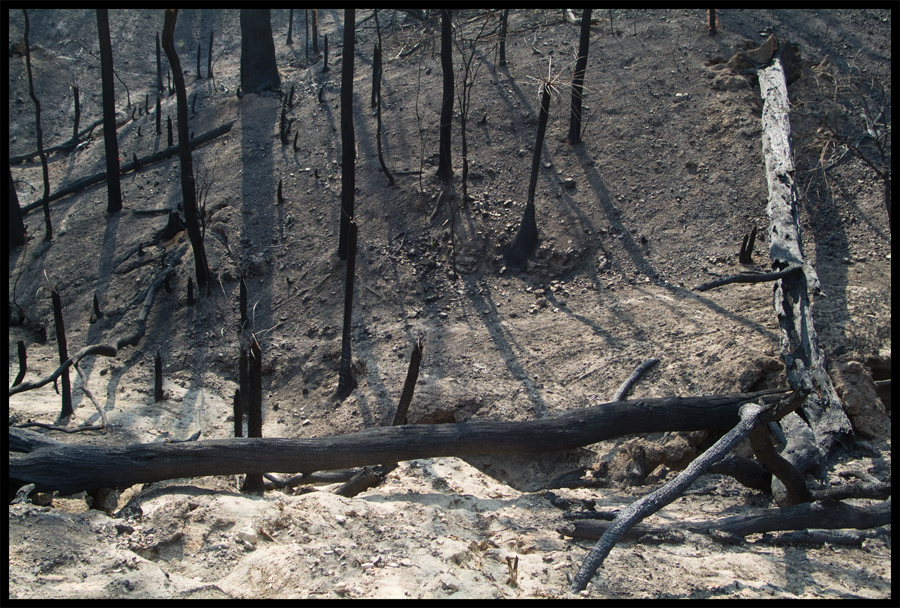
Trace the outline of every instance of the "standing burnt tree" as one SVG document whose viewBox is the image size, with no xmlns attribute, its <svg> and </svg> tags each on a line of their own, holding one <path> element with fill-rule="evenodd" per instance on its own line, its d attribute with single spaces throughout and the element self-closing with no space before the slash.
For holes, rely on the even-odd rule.
<svg viewBox="0 0 900 608">
<path fill-rule="evenodd" d="M 50 289 L 54 314 L 55 327 L 56 331 L 60 365 L 64 364 L 68 358 L 67 343 L 64 326 L 61 301 L 60 295 L 55 285 L 51 285 Z M 61 389 L 62 407 L 59 419 L 67 421 L 74 414 L 72 403 L 70 378 L 67 366 L 61 374 Z"/>
<path fill-rule="evenodd" d="M 177 17 L 177 9 L 166 9 L 162 42 L 163 47 L 172 70 L 176 93 L 179 154 L 181 165 L 181 180 L 186 226 L 194 254 L 198 287 L 207 285 L 209 271 L 204 249 L 202 233 L 200 228 L 195 183 L 189 137 L 187 100 L 183 74 L 174 43 L 174 30 Z"/>
<path fill-rule="evenodd" d="M 318 45 L 318 18 L 317 9 L 311 9 L 312 20 L 311 21 L 311 27 L 312 33 L 311 33 L 313 52 L 314 58 L 317 58 L 319 54 Z"/>
<path fill-rule="evenodd" d="M 507 66 L 506 51 L 506 42 L 508 27 L 508 21 L 509 9 L 503 9 L 501 17 L 499 40 L 499 66 Z"/>
<path fill-rule="evenodd" d="M 339 242 L 338 257 L 342 260 L 348 260 L 350 222 L 354 217 L 355 166 L 355 139 L 353 129 L 352 102 L 354 54 L 355 22 L 355 9 L 346 9 L 345 15 L 341 85 L 341 119 L 342 157 L 342 185 Z"/>
<path fill-rule="evenodd" d="M 348 396 L 357 385 L 351 369 L 351 319 L 357 243 L 357 227 L 354 216 L 355 164 L 355 141 L 353 119 L 353 81 L 355 25 L 355 9 L 345 9 L 342 69 L 341 100 L 342 176 L 341 215 L 341 227 L 339 251 L 339 258 L 347 260 L 345 288 L 345 301 L 342 336 L 341 358 L 337 396 L 342 399 Z"/>
<path fill-rule="evenodd" d="M 373 73 L 372 104 L 376 109 L 376 119 L 377 123 L 376 138 L 378 158 L 383 171 L 388 179 L 388 186 L 394 186 L 395 181 L 393 176 L 387 167 L 383 158 L 382 141 L 381 89 L 382 65 L 382 43 L 380 25 L 378 18 L 377 9 L 374 9 L 378 41 L 374 49 L 373 56 Z"/>
<path fill-rule="evenodd" d="M 537 178 L 540 166 L 540 160 L 548 117 L 551 92 L 556 92 L 551 66 L 548 77 L 542 81 L 539 91 L 541 95 L 541 104 L 537 136 L 535 146 L 526 207 L 518 232 L 513 243 L 503 254 L 506 264 L 511 268 L 521 270 L 525 268 L 527 261 L 537 247 L 538 239 L 534 202 Z"/>
<path fill-rule="evenodd" d="M 111 214 L 116 213 L 122 209 L 122 198 L 120 182 L 119 155 L 116 131 L 113 61 L 107 9 L 98 9 L 96 11 L 100 50 L 104 136 L 106 162 L 108 201 L 107 212 Z"/>
<path fill-rule="evenodd" d="M 260 93 L 267 90 L 277 90 L 280 86 L 281 82 L 276 63 L 274 42 L 272 34 L 269 9 L 240 9 L 241 38 L 241 87 L 244 94 L 251 93 Z"/>
<path fill-rule="evenodd" d="M 452 32 L 451 15 L 449 9 L 441 9 L 441 20 L 442 24 L 441 37 L 441 60 L 443 75 L 443 97 L 440 121 L 440 136 L 439 163 L 437 174 L 443 183 L 449 182 L 452 172 L 450 147 L 451 143 L 451 133 L 454 96 L 454 79 L 452 63 Z"/>
<path fill-rule="evenodd" d="M 587 64 L 587 59 L 589 46 L 591 9 L 583 9 L 579 47 L 572 87 L 571 112 L 567 143 L 574 145 L 581 142 L 583 86 Z"/>
<path fill-rule="evenodd" d="M 45 241 L 52 241 L 52 228 L 49 207 L 49 174 L 46 154 L 43 145 L 43 135 L 40 118 L 40 103 L 34 91 L 31 63 L 29 39 L 30 25 L 27 10 L 23 9 L 25 25 L 24 38 L 26 65 L 28 76 L 30 95 L 35 105 L 35 119 L 38 150 L 41 162 L 44 188 L 42 200 L 45 222 Z"/>
</svg>

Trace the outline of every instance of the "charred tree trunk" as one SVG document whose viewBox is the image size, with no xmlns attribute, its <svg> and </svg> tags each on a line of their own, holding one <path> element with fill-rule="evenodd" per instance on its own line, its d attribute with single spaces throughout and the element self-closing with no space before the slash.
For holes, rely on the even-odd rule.
<svg viewBox="0 0 900 608">
<path fill-rule="evenodd" d="M 440 121 L 440 136 L 439 163 L 437 174 L 443 183 L 449 182 L 452 174 L 451 149 L 451 133 L 454 96 L 454 79 L 452 63 L 452 33 L 451 14 L 449 9 L 441 9 L 441 16 L 442 29 L 441 34 L 441 60 L 443 76 L 443 97 Z"/>
<path fill-rule="evenodd" d="M 241 35 L 241 86 L 244 94 L 253 93 L 258 94 L 267 90 L 276 90 L 280 87 L 281 81 L 276 62 L 274 43 L 271 26 L 269 9 L 240 9 Z"/>
<path fill-rule="evenodd" d="M 317 9 L 312 9 L 311 33 L 313 53 L 314 58 L 317 58 L 319 54 L 318 45 L 318 20 Z"/>
<path fill-rule="evenodd" d="M 536 222 L 534 201 L 543 143 L 548 117 L 551 92 L 548 86 L 543 88 L 537 136 L 536 140 L 526 206 L 522 221 L 515 239 L 504 255 L 507 266 L 516 269 L 524 269 L 538 242 L 538 234 Z"/>
<path fill-rule="evenodd" d="M 96 9 L 101 63 L 101 75 L 103 99 L 104 136 L 107 177 L 108 201 L 107 212 L 111 214 L 121 211 L 122 207 L 122 198 L 120 181 L 119 152 L 116 131 L 113 62 L 107 9 Z"/>
<path fill-rule="evenodd" d="M 348 247 L 349 251 L 345 284 L 345 297 L 342 336 L 341 355 L 338 386 L 336 394 L 339 399 L 343 400 L 356 388 L 357 382 L 352 371 L 352 345 L 351 328 L 357 242 L 357 225 L 355 221 L 351 221 L 349 227 Z"/>
<path fill-rule="evenodd" d="M 248 411 L 248 438 L 262 438 L 262 398 L 261 367 L 261 348 L 255 336 L 251 336 L 249 347 L 249 380 L 248 385 L 249 393 L 247 401 Z M 258 493 L 264 493 L 264 487 L 262 473 L 247 473 L 243 488 L 243 492 Z"/>
<path fill-rule="evenodd" d="M 174 30 L 177 17 L 177 9 L 166 9 L 162 44 L 173 71 L 176 92 L 179 144 L 179 154 L 181 165 L 181 182 L 186 224 L 194 255 L 198 287 L 207 286 L 209 271 L 200 226 L 189 134 L 187 100 L 183 74 L 174 44 Z"/>
<path fill-rule="evenodd" d="M 42 198 L 45 223 L 45 241 L 52 241 L 52 228 L 50 216 L 49 203 L 50 190 L 49 185 L 49 174 L 46 154 L 43 145 L 43 135 L 40 117 L 41 111 L 39 101 L 34 92 L 29 40 L 30 26 L 27 10 L 23 9 L 25 25 L 24 37 L 26 64 L 28 76 L 30 95 L 35 105 L 35 120 L 38 151 L 42 166 L 42 173 L 44 189 Z"/>
<path fill-rule="evenodd" d="M 355 179 L 355 140 L 353 118 L 353 73 L 354 69 L 355 9 L 345 9 L 341 83 L 341 99 L 342 179 L 341 208 L 338 257 L 342 260 L 348 260 L 349 236 L 350 224 L 354 217 Z"/>
<path fill-rule="evenodd" d="M 9 179 L 7 209 L 9 244 L 8 250 L 11 251 L 15 248 L 25 243 L 26 229 L 24 224 L 22 211 L 19 204 L 17 193 L 11 173 L 11 167 L 8 166 Z"/>
<path fill-rule="evenodd" d="M 157 73 L 157 79 L 158 93 L 165 91 L 162 79 L 161 52 L 160 37 L 158 31 L 156 34 L 156 51 Z"/>
<path fill-rule="evenodd" d="M 154 361 L 154 399 L 156 403 L 164 399 L 162 373 L 162 366 L 161 357 L 159 352 L 157 349 Z"/>
<path fill-rule="evenodd" d="M 60 363 L 63 364 L 68 360 L 67 343 L 65 332 L 60 295 L 56 289 L 52 287 L 51 292 Z M 70 380 L 68 369 L 66 368 L 61 375 L 62 403 L 60 418 L 66 421 L 73 413 Z"/>
<path fill-rule="evenodd" d="M 80 106 L 80 100 L 79 89 L 77 86 L 73 86 L 74 108 L 74 124 L 73 135 L 71 144 L 74 148 L 78 143 L 78 136 L 80 120 L 80 115 L 81 111 Z"/>
<path fill-rule="evenodd" d="M 213 79 L 212 63 L 213 61 L 213 51 L 214 33 L 212 30 L 210 33 L 208 49 L 208 78 Z"/>
<path fill-rule="evenodd" d="M 419 373 L 423 353 L 424 343 L 423 339 L 417 339 L 414 343 L 413 349 L 403 390 L 398 407 L 393 420 L 393 426 L 407 425 L 407 416 L 414 392 Z"/>
<path fill-rule="evenodd" d="M 508 21 L 509 9 L 503 9 L 501 16 L 500 28 L 499 55 L 499 66 L 507 66 L 506 53 L 506 42 L 508 26 Z"/>
<path fill-rule="evenodd" d="M 789 391 L 769 391 L 758 393 L 695 397 L 675 397 L 621 401 L 572 410 L 550 418 L 523 422 L 471 421 L 463 424 L 419 425 L 375 428 L 345 436 L 299 439 L 237 439 L 211 440 L 172 444 L 141 444 L 126 446 L 49 446 L 25 455 L 8 459 L 8 478 L 19 485 L 35 483 L 38 491 L 59 490 L 62 495 L 100 487 L 127 487 L 135 484 L 186 477 L 274 472 L 307 474 L 315 471 L 348 468 L 443 456 L 461 457 L 490 454 L 528 454 L 566 450 L 629 434 L 669 431 L 731 429 L 740 421 L 740 406 L 749 402 L 773 403 L 787 396 Z M 17 429 L 10 428 L 11 443 Z"/>
<path fill-rule="evenodd" d="M 571 112 L 567 143 L 574 145 L 581 142 L 581 134 L 583 91 L 583 86 L 587 64 L 590 35 L 590 21 L 591 9 L 583 9 L 579 47 L 572 87 Z"/>
<path fill-rule="evenodd" d="M 288 46 L 293 44 L 292 40 L 293 18 L 293 14 L 294 10 L 292 7 L 289 11 L 289 26 L 286 43 Z"/>
</svg>

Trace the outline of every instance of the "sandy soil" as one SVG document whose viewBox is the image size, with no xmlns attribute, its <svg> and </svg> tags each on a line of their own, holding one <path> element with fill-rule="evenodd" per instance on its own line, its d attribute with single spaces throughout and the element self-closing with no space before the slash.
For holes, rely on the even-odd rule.
<svg viewBox="0 0 900 608">
<path fill-rule="evenodd" d="M 248 270 L 254 327 L 263 345 L 264 437 L 332 436 L 390 423 L 403 386 L 413 339 L 425 336 L 426 352 L 410 413 L 410 423 L 534 419 L 608 400 L 636 365 L 652 355 L 662 361 L 639 382 L 633 395 L 645 397 L 758 390 L 784 386 L 770 285 L 734 285 L 704 293 L 690 292 L 692 285 L 740 271 L 736 251 L 753 224 L 762 230 L 754 260 L 767 268 L 766 187 L 760 141 L 758 86 L 723 69 L 719 59 L 758 45 L 771 33 L 799 44 L 803 62 L 790 88 L 804 246 L 828 297 L 814 302 L 815 325 L 860 443 L 832 456 L 826 476 L 810 485 L 841 483 L 840 472 L 861 471 L 886 481 L 891 477 L 890 389 L 877 394 L 873 381 L 891 377 L 891 237 L 880 184 L 864 162 L 840 153 L 816 120 L 824 115 L 854 144 L 866 130 L 861 108 L 891 82 L 891 11 L 722 11 L 718 36 L 706 35 L 704 11 L 601 11 L 592 33 L 586 84 L 584 146 L 567 145 L 569 89 L 579 31 L 557 11 L 512 11 L 506 70 L 487 52 L 473 92 L 469 129 L 471 200 L 462 205 L 460 132 L 453 130 L 453 194 L 434 212 L 441 186 L 435 177 L 441 80 L 437 21 L 421 22 L 405 12 L 380 11 L 385 58 L 383 100 L 385 158 L 398 183 L 388 189 L 376 157 L 374 112 L 369 106 L 374 19 L 358 25 L 354 84 L 359 245 L 352 345 L 359 388 L 346 400 L 336 401 L 344 268 L 336 254 L 340 195 L 339 94 L 343 12 L 320 10 L 320 32 L 329 37 L 329 72 L 304 52 L 303 13 L 295 20 L 294 45 L 286 46 L 287 10 L 271 13 L 283 95 L 237 95 L 241 43 L 237 11 L 180 11 L 175 35 L 194 111 L 189 128 L 198 134 L 235 120 L 231 132 L 193 153 L 195 167 L 215 171 L 208 201 L 208 233 L 219 233 Z M 9 507 L 9 598 L 316 597 L 558 597 L 592 545 L 557 533 L 565 522 L 543 489 L 564 473 L 607 471 L 631 436 L 564 453 L 512 458 L 443 458 L 404 462 L 380 485 L 353 498 L 336 496 L 329 487 L 241 496 L 237 478 L 198 478 L 124 488 L 110 513 L 89 509 L 83 496 Z M 21 324 L 9 328 L 9 384 L 18 372 L 16 341 L 28 344 L 28 381 L 49 375 L 58 364 L 47 280 L 61 291 L 70 353 L 127 332 L 163 256 L 184 253 L 171 294 L 159 291 L 142 343 L 112 359 L 90 357 L 81 364 L 111 423 L 105 431 L 64 435 L 66 442 L 104 444 L 229 437 L 237 369 L 239 268 L 218 239 L 206 238 L 206 250 L 217 281 L 196 306 L 186 307 L 186 286 L 194 265 L 185 233 L 167 243 L 149 244 L 167 219 L 134 211 L 176 207 L 182 198 L 176 159 L 123 175 L 124 212 L 108 218 L 102 185 L 52 203 L 54 241 L 45 246 L 41 211 L 26 215 L 30 241 L 8 257 L 10 300 L 49 330 L 47 343 Z M 621 542 L 585 594 L 608 598 L 891 598 L 890 536 L 868 539 L 860 546 L 778 545 L 757 534 L 736 547 L 689 534 L 680 542 Z M 34 71 L 46 146 L 71 136 L 73 108 L 70 84 L 80 85 L 84 127 L 101 116 L 96 20 L 92 11 L 30 11 Z M 155 132 L 155 32 L 162 30 L 162 11 L 110 11 L 114 61 L 134 104 L 149 97 L 151 111 L 131 119 L 123 86 L 116 84 L 121 158 L 143 157 L 167 145 Z M 535 78 L 547 74 L 550 58 L 563 95 L 552 105 L 536 199 L 541 245 L 525 273 L 507 271 L 500 255 L 516 233 L 526 197 L 539 105 Z M 713 518 L 772 506 L 771 497 L 712 474 L 648 522 Z M 37 149 L 23 57 L 11 53 L 9 60 L 9 155 Z M 608 479 L 607 487 L 552 490 L 563 497 L 596 500 L 599 508 L 624 506 L 675 474 L 663 468 L 644 480 Z M 92 143 L 73 153 L 50 156 L 52 190 L 105 169 L 102 138 L 95 129 Z M 54 422 L 61 406 L 52 385 L 10 397 L 9 423 Z M 11 167 L 21 205 L 41 197 L 41 167 L 37 161 Z M 281 102 L 292 86 L 299 152 L 277 139 Z M 74 425 L 99 423 L 99 416 L 73 373 Z M 167 400 L 153 401 L 153 356 L 161 352 Z M 25 27 L 21 12 L 9 10 L 9 44 L 20 40 Z M 451 277 L 450 209 L 456 209 L 457 281 Z M 215 30 L 215 80 L 205 78 L 209 29 Z M 175 116 L 175 95 L 162 99 L 162 116 Z M 203 44 L 202 79 L 195 79 L 197 41 Z M 91 323 L 93 293 L 105 316 Z M 515 581 L 506 562 L 519 557 Z M 279 179 L 287 202 L 277 204 Z M 143 242 L 144 254 L 125 257 Z"/>
</svg>

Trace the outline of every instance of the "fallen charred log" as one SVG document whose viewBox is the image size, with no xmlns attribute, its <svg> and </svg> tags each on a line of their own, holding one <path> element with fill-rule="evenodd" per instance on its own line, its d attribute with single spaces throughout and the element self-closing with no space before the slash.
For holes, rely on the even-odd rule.
<svg viewBox="0 0 900 608">
<path fill-rule="evenodd" d="M 121 166 L 120 171 L 123 174 L 134 170 L 138 167 L 143 167 L 175 157 L 179 152 L 179 145 L 173 145 L 149 156 L 139 159 L 135 162 L 126 163 Z M 106 181 L 107 173 L 105 172 L 81 179 L 58 191 L 49 196 L 48 202 L 50 202 Z M 230 131 L 234 122 L 230 122 L 190 140 L 190 148 L 193 149 Z M 41 205 L 43 201 L 41 200 L 22 207 L 22 213 L 25 214 Z"/>
<path fill-rule="evenodd" d="M 705 521 L 687 521 L 664 526 L 637 524 L 624 533 L 623 538 L 633 539 L 648 535 L 664 535 L 679 531 L 687 531 L 706 534 L 716 531 L 741 537 L 756 533 L 792 530 L 803 530 L 813 527 L 817 529 L 866 529 L 889 524 L 891 515 L 891 501 L 889 497 L 886 501 L 867 506 L 856 506 L 838 502 L 830 504 L 826 502 L 806 503 L 787 508 L 773 508 L 747 515 L 740 515 Z M 598 540 L 615 522 L 598 519 L 584 519 L 569 523 L 558 529 L 561 534 L 575 538 Z"/>
<path fill-rule="evenodd" d="M 127 487 L 135 484 L 196 476 L 265 473 L 302 473 L 383 464 L 421 458 L 497 454 L 523 454 L 567 450 L 632 433 L 722 429 L 734 427 L 740 419 L 739 408 L 748 401 L 772 403 L 786 397 L 788 390 L 769 390 L 756 393 L 647 399 L 614 402 L 566 412 L 552 418 L 520 422 L 479 421 L 457 424 L 404 426 L 375 428 L 344 436 L 300 439 L 276 438 L 240 438 L 172 444 L 136 444 L 124 446 L 47 446 L 9 460 L 8 477 L 16 485 L 34 483 L 39 491 L 59 490 L 63 494 L 104 487 Z M 17 430 L 10 428 L 11 443 Z"/>
</svg>

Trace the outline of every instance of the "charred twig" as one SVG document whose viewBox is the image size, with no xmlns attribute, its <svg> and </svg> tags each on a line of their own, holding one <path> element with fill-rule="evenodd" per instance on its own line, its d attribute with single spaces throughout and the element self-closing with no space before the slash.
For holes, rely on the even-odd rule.
<svg viewBox="0 0 900 608">
<path fill-rule="evenodd" d="M 754 225 L 748 238 L 745 234 L 739 254 L 739 262 L 742 264 L 752 264 L 752 257 L 757 231 L 756 225 L 755 227 Z"/>
<path fill-rule="evenodd" d="M 629 391 L 634 383 L 638 380 L 643 373 L 660 361 L 656 358 L 649 358 L 636 368 L 629 378 L 624 381 L 612 397 L 612 401 L 621 401 Z"/>
</svg>

